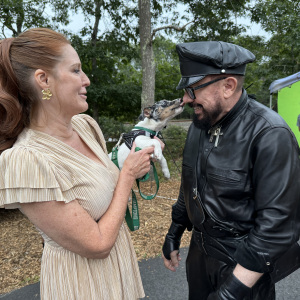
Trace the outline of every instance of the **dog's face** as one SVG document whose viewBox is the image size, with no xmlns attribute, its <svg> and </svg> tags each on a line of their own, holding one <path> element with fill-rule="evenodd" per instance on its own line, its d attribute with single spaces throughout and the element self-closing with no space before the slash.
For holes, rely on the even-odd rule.
<svg viewBox="0 0 300 300">
<path fill-rule="evenodd" d="M 183 110 L 182 101 L 181 97 L 177 99 L 171 101 L 167 100 L 163 100 L 156 102 L 153 106 L 149 107 L 146 107 L 143 112 L 138 119 L 143 120 L 146 118 L 152 119 L 154 120 L 164 122 L 173 118 L 177 115 L 181 113 Z"/>
</svg>

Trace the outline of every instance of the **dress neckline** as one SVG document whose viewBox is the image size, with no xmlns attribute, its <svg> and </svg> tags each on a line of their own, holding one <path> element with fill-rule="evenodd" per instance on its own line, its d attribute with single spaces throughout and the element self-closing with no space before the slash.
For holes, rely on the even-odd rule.
<svg viewBox="0 0 300 300">
<path fill-rule="evenodd" d="M 92 159 L 66 143 L 55 137 L 42 131 L 41 131 L 34 129 L 28 128 L 26 129 L 32 132 L 36 135 L 40 135 L 45 137 L 46 139 L 54 141 L 62 146 L 67 148 L 78 155 L 82 157 L 91 163 L 94 164 L 107 168 L 108 166 L 104 158 L 105 152 L 99 150 L 99 146 L 102 149 L 99 143 L 95 140 L 88 140 L 87 135 L 80 131 L 81 127 L 80 126 L 76 126 L 75 122 L 72 121 L 73 129 L 78 135 L 80 138 L 99 160 L 101 162 L 98 162 Z M 101 151 L 104 155 L 99 155 L 101 154 Z"/>
</svg>

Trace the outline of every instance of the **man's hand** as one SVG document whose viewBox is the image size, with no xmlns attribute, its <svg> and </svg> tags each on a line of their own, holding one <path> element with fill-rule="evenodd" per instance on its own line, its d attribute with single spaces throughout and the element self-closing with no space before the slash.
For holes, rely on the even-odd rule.
<svg viewBox="0 0 300 300">
<path fill-rule="evenodd" d="M 245 297 L 250 294 L 252 288 L 257 281 L 264 273 L 258 273 L 247 269 L 238 264 L 237 264 L 235 268 L 232 273 L 228 276 L 226 280 L 220 287 L 217 291 L 212 293 L 208 296 L 207 300 L 239 300 Z"/>
<path fill-rule="evenodd" d="M 162 254 L 162 259 L 163 257 L 165 267 L 170 270 L 174 272 L 176 271 L 176 269 L 179 265 L 179 263 L 181 260 L 180 254 L 178 250 L 175 250 L 170 253 L 171 260 L 166 259 L 163 253 Z"/>
<path fill-rule="evenodd" d="M 162 249 L 162 256 L 164 260 L 164 265 L 169 269 L 174 272 L 178 266 L 179 261 L 181 260 L 179 256 L 180 241 L 183 233 L 186 227 L 180 224 L 175 224 L 177 223 L 172 222 L 168 232 L 165 239 Z"/>
<path fill-rule="evenodd" d="M 238 263 L 233 271 L 233 273 L 238 280 L 245 285 L 250 288 L 254 286 L 254 285 L 263 274 L 264 273 L 260 273 L 249 270 L 245 268 L 239 264 Z"/>
<path fill-rule="evenodd" d="M 245 285 L 235 277 L 233 273 L 231 273 L 217 291 L 212 293 L 208 296 L 207 300 L 236 300 L 249 299 L 248 297 L 250 296 L 251 292 L 251 288 Z"/>
</svg>

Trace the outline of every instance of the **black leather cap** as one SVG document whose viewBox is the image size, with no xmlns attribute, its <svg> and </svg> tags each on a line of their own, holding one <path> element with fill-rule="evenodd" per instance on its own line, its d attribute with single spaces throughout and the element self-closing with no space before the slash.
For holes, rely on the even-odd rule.
<svg viewBox="0 0 300 300">
<path fill-rule="evenodd" d="M 246 64 L 255 61 L 255 55 L 248 50 L 240 46 L 233 44 L 220 41 L 205 41 L 201 42 L 182 43 L 175 46 L 179 56 L 180 66 L 182 77 L 176 89 L 183 89 L 203 79 L 206 75 L 215 74 L 228 74 L 245 75 Z"/>
</svg>

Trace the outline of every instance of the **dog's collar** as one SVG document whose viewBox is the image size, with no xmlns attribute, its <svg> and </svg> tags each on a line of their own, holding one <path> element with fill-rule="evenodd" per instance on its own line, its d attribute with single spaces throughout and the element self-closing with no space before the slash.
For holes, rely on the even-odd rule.
<svg viewBox="0 0 300 300">
<path fill-rule="evenodd" d="M 145 128 L 136 126 L 132 129 L 136 129 L 145 131 L 150 133 L 150 135 L 156 136 L 160 133 L 155 131 L 154 131 L 147 128 Z"/>
</svg>

